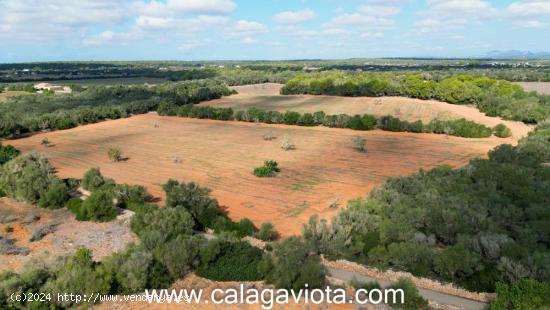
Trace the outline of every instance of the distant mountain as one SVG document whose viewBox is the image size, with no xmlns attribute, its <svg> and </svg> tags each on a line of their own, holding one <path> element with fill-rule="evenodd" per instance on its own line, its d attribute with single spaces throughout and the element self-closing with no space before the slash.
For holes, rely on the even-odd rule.
<svg viewBox="0 0 550 310">
<path fill-rule="evenodd" d="M 494 50 L 487 53 L 483 56 L 484 58 L 503 59 L 550 59 L 550 52 L 536 52 L 526 51 L 514 50 L 502 51 L 498 50 Z"/>
</svg>

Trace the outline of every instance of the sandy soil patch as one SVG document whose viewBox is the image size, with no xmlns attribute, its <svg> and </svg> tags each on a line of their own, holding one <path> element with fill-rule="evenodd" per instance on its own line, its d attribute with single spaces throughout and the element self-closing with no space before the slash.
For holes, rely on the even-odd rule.
<svg viewBox="0 0 550 310">
<path fill-rule="evenodd" d="M 312 113 L 321 110 L 328 114 L 372 114 L 378 116 L 391 115 L 404 120 L 413 121 L 420 120 L 427 123 L 435 118 L 446 120 L 464 118 L 492 127 L 500 123 L 506 124 L 512 131 L 514 137 L 518 139 L 527 135 L 531 128 L 520 122 L 506 121 L 496 117 L 488 117 L 473 107 L 469 106 L 451 104 L 433 100 L 424 100 L 401 97 L 346 97 L 328 96 L 294 95 L 280 96 L 279 91 L 282 85 L 270 83 L 232 87 L 240 93 L 238 94 L 200 104 L 205 105 L 212 105 L 218 107 L 231 107 L 237 110 L 243 110 L 252 107 L 262 108 L 268 110 L 284 111 L 289 110 L 305 113 Z"/>
<path fill-rule="evenodd" d="M 0 218 L 11 218 L 0 223 L 0 235 L 14 239 L 16 246 L 31 249 L 30 255 L 0 255 L 0 270 L 17 270 L 32 258 L 42 256 L 54 258 L 53 257 L 64 254 L 73 253 L 78 247 L 86 247 L 93 251 L 94 259 L 98 260 L 115 252 L 124 249 L 129 242 L 137 242 L 137 236 L 130 230 L 128 220 L 116 220 L 106 223 L 80 222 L 75 220 L 74 215 L 65 209 L 55 210 L 48 210 L 17 202 L 7 198 L 0 198 Z M 42 240 L 30 242 L 33 231 L 45 225 L 55 225 L 55 232 L 45 235 Z M 13 227 L 13 232 L 8 234 L 5 230 L 6 225 Z M 38 216 L 38 220 L 30 220 L 31 216 Z"/>
<path fill-rule="evenodd" d="M 161 185 L 171 178 L 188 182 L 194 181 L 213 190 L 212 194 L 229 213 L 230 217 L 237 220 L 247 216 L 257 225 L 270 220 L 283 235 L 300 234 L 302 224 L 313 214 L 319 214 L 323 217 L 332 217 L 350 199 L 366 196 L 369 191 L 389 177 L 407 175 L 443 164 L 460 167 L 473 158 L 483 155 L 500 143 L 515 143 L 513 139 L 488 138 L 484 139 L 470 139 L 431 134 L 398 133 L 375 130 L 366 132 L 322 127 L 308 127 L 273 125 L 164 117 L 151 113 L 129 118 L 83 126 L 68 130 L 40 134 L 18 140 L 6 141 L 24 152 L 39 151 L 50 159 L 61 177 L 80 177 L 90 168 L 99 166 L 104 175 L 114 178 L 116 182 L 145 185 L 153 195 L 163 199 Z M 282 170 L 276 178 L 258 178 L 251 174 L 253 169 L 268 159 L 277 160 Z M 112 147 L 119 148 L 129 161 L 114 163 L 108 161 L 107 150 Z M 351 141 L 355 135 L 366 138 L 368 153 L 354 151 Z M 285 151 L 280 148 L 284 136 L 290 137 L 297 150 Z M 272 141 L 264 141 L 262 135 L 270 131 L 278 138 Z M 53 147 L 42 147 L 39 142 L 47 136 Z M 340 204 L 336 209 L 329 206 L 336 197 L 340 197 Z"/>
<path fill-rule="evenodd" d="M 550 82 L 519 82 L 515 83 L 521 85 L 524 89 L 526 91 L 536 91 L 537 93 L 544 94 L 550 94 Z"/>
</svg>

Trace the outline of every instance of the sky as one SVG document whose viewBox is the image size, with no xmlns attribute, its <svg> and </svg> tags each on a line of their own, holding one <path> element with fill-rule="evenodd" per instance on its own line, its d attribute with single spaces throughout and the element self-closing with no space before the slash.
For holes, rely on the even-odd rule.
<svg viewBox="0 0 550 310">
<path fill-rule="evenodd" d="M 71 60 L 194 60 L 329 59 L 383 57 L 480 57 L 493 50 L 525 50 L 537 52 L 550 51 L 550 0 L 295 0 L 73 0 L 0 0 L 0 62 L 54 61 Z"/>
</svg>

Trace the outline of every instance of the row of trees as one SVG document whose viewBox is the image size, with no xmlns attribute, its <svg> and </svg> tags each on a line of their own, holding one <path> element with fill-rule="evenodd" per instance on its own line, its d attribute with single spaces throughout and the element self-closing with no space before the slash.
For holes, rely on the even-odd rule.
<svg viewBox="0 0 550 310">
<path fill-rule="evenodd" d="M 435 119 L 426 125 L 420 121 L 412 122 L 404 121 L 391 116 L 384 116 L 380 118 L 367 114 L 350 116 L 345 114 L 335 115 L 327 115 L 322 111 L 301 114 L 293 111 L 283 113 L 276 111 L 267 111 L 257 108 L 250 108 L 244 111 L 234 112 L 232 108 L 217 108 L 210 106 L 199 106 L 187 105 L 179 106 L 167 103 L 161 103 L 157 111 L 161 115 L 220 120 L 233 120 L 249 122 L 259 122 L 271 124 L 282 124 L 304 126 L 316 126 L 320 125 L 338 128 L 348 128 L 356 130 L 370 130 L 377 129 L 400 132 L 434 133 L 473 138 L 489 137 L 493 132 L 500 137 L 507 137 L 512 134 L 505 125 L 501 124 L 493 130 L 487 126 L 463 119 L 445 121 Z"/>
<path fill-rule="evenodd" d="M 167 83 L 150 87 L 146 86 L 91 86 L 81 92 L 69 95 L 59 96 L 47 96 L 39 95 L 12 97 L 0 106 L 0 138 L 8 138 L 39 131 L 65 129 L 84 124 L 92 123 L 107 119 L 115 119 L 156 110 L 160 102 L 167 102 L 178 105 L 189 104 L 194 104 L 202 101 L 219 98 L 232 93 L 222 82 L 209 80 L 198 80 L 175 83 Z"/>
<path fill-rule="evenodd" d="M 522 87 L 507 81 L 466 74 L 454 75 L 435 81 L 430 74 L 403 74 L 381 73 L 355 73 L 336 71 L 327 71 L 325 72 L 300 75 L 288 81 L 281 90 L 281 94 L 304 94 L 350 96 L 403 96 L 422 99 L 435 99 L 456 104 L 474 104 L 483 112 L 490 116 L 499 116 L 509 119 L 531 123 L 535 123 L 545 119 L 550 116 L 550 96 L 540 95 L 523 91 Z"/>
<path fill-rule="evenodd" d="M 334 218 L 331 224 L 313 217 L 304 229 L 304 238 L 320 252 L 332 258 L 342 257 L 382 268 L 389 268 L 409 271 L 416 275 L 435 278 L 455 283 L 469 289 L 479 291 L 495 291 L 495 283 L 501 282 L 513 285 L 525 277 L 550 284 L 550 208 L 550 166 L 550 135 L 542 130 L 520 142 L 518 146 L 502 145 L 489 152 L 489 159 L 475 159 L 463 168 L 440 167 L 429 171 L 422 171 L 412 176 L 389 179 L 381 188 L 370 193 L 368 198 L 353 201 Z"/>
</svg>

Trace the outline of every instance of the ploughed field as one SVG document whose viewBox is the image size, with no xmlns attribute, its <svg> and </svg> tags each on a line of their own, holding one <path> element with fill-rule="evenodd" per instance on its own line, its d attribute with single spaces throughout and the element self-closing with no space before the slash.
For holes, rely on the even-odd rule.
<svg viewBox="0 0 550 310">
<path fill-rule="evenodd" d="M 90 168 L 99 166 L 104 175 L 114 178 L 116 182 L 145 185 L 154 196 L 164 199 L 161 185 L 171 178 L 187 182 L 193 181 L 212 189 L 212 193 L 233 219 L 248 217 L 257 225 L 270 220 L 283 235 L 298 234 L 302 226 L 315 212 L 325 218 L 332 216 L 350 199 L 366 196 L 369 191 L 389 177 L 409 175 L 422 168 L 427 169 L 444 164 L 459 166 L 478 156 L 483 156 L 496 145 L 515 140 L 495 138 L 470 139 L 431 134 L 398 133 L 381 131 L 359 131 L 321 127 L 306 127 L 164 117 L 151 113 L 129 118 L 103 122 L 66 130 L 39 134 L 22 139 L 6 141 L 24 152 L 38 151 L 50 159 L 61 177 L 80 177 Z M 251 171 L 268 159 L 277 160 L 282 171 L 275 178 L 257 178 Z M 110 162 L 107 155 L 108 148 L 118 148 L 128 160 L 118 163 Z M 351 148 L 354 135 L 366 138 L 368 152 L 363 153 Z M 284 136 L 296 145 L 296 150 L 286 151 L 280 147 Z M 273 141 L 265 141 L 262 136 L 270 131 L 276 137 Z M 45 147 L 40 143 L 46 136 L 53 146 Z M 330 205 L 338 200 L 336 209 Z"/>
<path fill-rule="evenodd" d="M 244 110 L 253 107 L 283 112 L 289 110 L 304 113 L 311 113 L 322 110 L 327 114 L 371 114 L 378 117 L 389 115 L 408 121 L 415 121 L 420 120 L 427 123 L 434 119 L 449 120 L 463 118 L 491 127 L 503 123 L 510 128 L 516 140 L 526 135 L 531 129 L 523 123 L 511 121 L 506 121 L 496 117 L 488 117 L 474 107 L 447 103 L 434 100 L 424 100 L 402 97 L 347 97 L 303 95 L 279 95 L 282 84 L 268 83 L 233 87 L 239 94 L 201 103 L 201 105 L 210 105 L 216 107 L 230 107 L 236 110 Z"/>
</svg>

